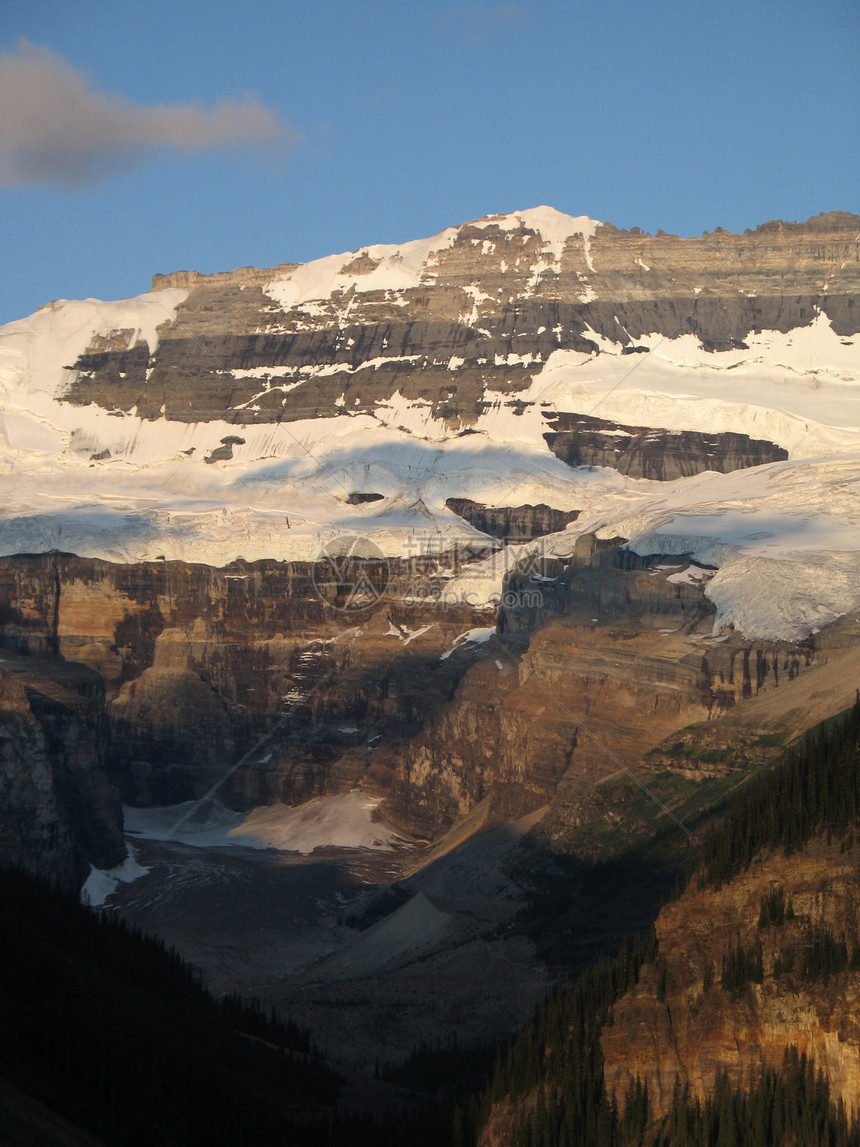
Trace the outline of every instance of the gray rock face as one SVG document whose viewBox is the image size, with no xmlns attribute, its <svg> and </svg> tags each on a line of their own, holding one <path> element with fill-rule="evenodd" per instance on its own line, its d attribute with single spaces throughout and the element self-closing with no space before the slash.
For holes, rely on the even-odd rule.
<svg viewBox="0 0 860 1147">
<path fill-rule="evenodd" d="M 122 813 L 118 793 L 109 782 L 105 770 L 108 745 L 103 686 L 98 674 L 85 667 L 48 657 L 18 656 L 5 650 L 0 675 L 0 863 L 31 870 L 73 891 L 80 887 L 91 865 L 107 869 L 121 862 L 126 853 L 122 832 Z"/>
<path fill-rule="evenodd" d="M 705 434 L 693 431 L 671 431 L 659 428 L 627 426 L 598 418 L 582 415 L 553 413 L 544 415 L 553 429 L 543 435 L 553 453 L 571 466 L 601 466 L 613 468 L 630 477 L 670 481 L 708 471 L 723 473 L 785 459 L 789 456 L 786 450 L 766 440 L 752 439 L 748 435 L 728 432 Z"/>
<path fill-rule="evenodd" d="M 834 211 L 801 224 L 774 222 L 737 236 L 721 231 L 689 239 L 598 225 L 590 241 L 571 234 L 556 262 L 548 261 L 543 236 L 525 222 L 495 217 L 465 225 L 426 263 L 416 286 L 400 290 L 338 290 L 311 305 L 282 306 L 266 291 L 269 281 L 296 269 L 292 266 L 201 276 L 189 271 L 155 278 L 153 288 L 184 286 L 190 290 L 174 321 L 164 322 L 154 355 L 129 331 L 99 340 L 75 364 L 67 400 L 159 417 L 190 422 L 223 419 L 238 425 L 331 416 L 340 397 L 349 412 L 371 411 L 398 391 L 407 398 L 428 400 L 435 414 L 458 424 L 471 424 L 480 412 L 486 389 L 516 396 L 555 350 L 597 352 L 594 335 L 606 337 L 633 354 L 642 334 L 695 334 L 707 351 L 741 347 L 749 333 L 768 328 L 784 332 L 810 323 L 823 310 L 841 336 L 852 336 L 860 327 L 856 296 L 860 283 L 854 242 L 860 217 Z M 366 251 L 346 260 L 342 271 L 357 281 L 377 267 Z"/>
<path fill-rule="evenodd" d="M 346 503 L 350 505 L 358 505 L 370 503 L 383 500 L 384 495 L 374 492 L 366 492 L 354 491 L 349 493 L 345 499 Z"/>
</svg>

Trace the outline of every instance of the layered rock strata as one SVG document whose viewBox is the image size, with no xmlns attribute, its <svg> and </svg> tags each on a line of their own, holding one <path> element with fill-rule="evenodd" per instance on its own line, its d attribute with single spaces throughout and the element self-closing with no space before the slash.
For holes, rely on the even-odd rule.
<svg viewBox="0 0 860 1147">
<path fill-rule="evenodd" d="M 553 508 L 545 504 L 504 507 L 492 507 L 464 498 L 447 498 L 446 503 L 447 508 L 465 520 L 476 529 L 490 536 L 506 542 L 523 542 L 564 530 L 569 523 L 575 521 L 579 515 L 579 511 L 564 511 Z"/>
<path fill-rule="evenodd" d="M 637 986 L 614 1005 L 601 1037 L 607 1087 L 622 1105 L 635 1078 L 645 1082 L 654 1112 L 665 1113 L 671 1104 L 675 1081 L 700 1098 L 712 1093 L 717 1075 L 725 1071 L 734 1087 L 746 1086 L 764 1067 L 780 1068 L 786 1047 L 794 1045 L 826 1073 L 833 1096 L 842 1100 L 848 1110 L 860 1108 L 860 972 L 846 971 L 812 981 L 801 977 L 801 953 L 809 933 L 821 925 L 837 936 L 857 937 L 860 917 L 858 850 L 819 840 L 789 858 L 779 853 L 763 856 L 748 871 L 718 889 L 692 889 L 662 911 L 656 925 L 659 948 L 657 964 L 643 966 Z M 751 950 L 761 942 L 764 979 L 733 995 L 720 985 L 722 963 L 741 943 Z M 778 887 L 791 902 L 795 916 L 778 927 L 759 927 L 761 902 Z M 779 974 L 779 960 L 792 965 L 793 971 Z"/>
<path fill-rule="evenodd" d="M 395 284 L 404 281 L 396 253 L 372 254 L 370 249 L 342 257 L 320 299 L 292 302 L 291 284 L 302 269 L 294 265 L 205 276 L 190 271 L 154 277 L 153 289 L 182 285 L 189 293 L 173 319 L 166 309 L 155 352 L 130 328 L 97 339 L 69 368 L 68 401 L 188 422 L 223 419 L 240 425 L 329 416 L 337 411 L 370 412 L 396 395 L 427 402 L 435 415 L 456 425 L 472 423 L 483 408 L 486 390 L 512 395 L 525 388 L 555 350 L 596 353 L 602 338 L 635 352 L 643 334 L 695 335 L 705 350 L 738 349 L 750 332 L 802 328 L 823 311 L 841 336 L 858 332 L 857 216 L 834 212 L 798 224 L 776 221 L 736 236 L 720 230 L 695 238 L 617 230 L 613 225 L 568 219 L 564 241 L 547 240 L 539 227 L 557 228 L 566 218 L 547 208 L 514 216 L 493 216 L 448 230 L 432 241 L 411 285 L 373 287 L 373 276 L 388 259 Z"/>
<path fill-rule="evenodd" d="M 368 609 L 350 610 L 350 599 L 312 563 L 238 563 L 224 569 L 165 562 L 123 565 L 52 554 L 0 559 L 0 613 L 4 646 L 26 654 L 56 653 L 94 669 L 104 681 L 111 734 L 109 768 L 126 801 L 137 804 L 173 803 L 201 795 L 262 737 L 278 727 L 269 744 L 240 771 L 220 795 L 240 807 L 280 800 L 295 803 L 354 784 L 365 774 L 377 743 L 383 736 L 396 742 L 417 732 L 428 708 L 449 698 L 464 667 L 462 658 L 439 661 L 457 636 L 488 615 L 464 606 L 435 611 L 432 606 L 408 605 L 394 594 Z M 404 567 L 399 573 L 411 588 L 415 580 Z"/>
<path fill-rule="evenodd" d="M 730 432 L 706 434 L 693 431 L 673 432 L 662 428 L 629 426 L 585 415 L 553 413 L 545 415 L 552 429 L 543 436 L 553 453 L 571 466 L 605 466 L 633 478 L 672 481 L 708 471 L 724 473 L 787 459 L 787 450 L 766 440 L 751 439 L 748 435 Z"/>
<path fill-rule="evenodd" d="M 740 702 L 792 682 L 816 662 L 817 642 L 751 642 L 734 633 L 713 638 L 714 607 L 702 592 L 711 572 L 684 559 L 637 556 L 618 544 L 583 536 L 571 557 L 521 565 L 508 576 L 499 609 L 446 605 L 416 596 L 416 576 L 432 591 L 433 571 L 386 564 L 384 595 L 357 611 L 314 563 L 237 563 L 224 569 L 163 562 L 123 566 L 58 554 L 0 559 L 1 640 L 19 653 L 58 655 L 96 670 L 104 681 L 110 734 L 108 772 L 128 803 L 166 804 L 201 796 L 264 736 L 268 742 L 233 775 L 220 796 L 237 807 L 282 801 L 293 804 L 360 784 L 385 800 L 387 814 L 412 831 L 436 837 L 488 796 L 512 816 L 554 799 L 541 830 L 560 842 L 593 821 L 634 830 L 644 815 L 627 769 L 651 770 L 648 752 L 677 730 L 733 711 Z M 695 781 L 714 773 L 698 764 L 682 771 Z"/>
<path fill-rule="evenodd" d="M 816 643 L 749 642 L 736 633 L 713 638 L 714 608 L 702 591 L 710 572 L 676 558 L 640 557 L 618 545 L 583 536 L 570 561 L 544 562 L 540 571 L 521 567 L 508 577 L 497 621 L 497 634 L 489 638 L 483 658 L 469 669 L 451 702 L 429 714 L 421 731 L 390 764 L 388 811 L 428 834 L 450 825 L 499 788 L 519 792 L 523 810 L 553 797 L 553 809 L 541 824 L 541 833 L 558 848 L 575 839 L 578 851 L 600 849 L 580 832 L 595 822 L 623 834 L 642 830 L 656 810 L 646 801 L 642 807 L 635 777 L 654 771 L 648 753 L 672 733 L 691 724 L 720 717 L 748 698 L 789 684 L 816 661 Z M 693 781 L 708 775 L 694 762 L 685 773 Z"/>
</svg>

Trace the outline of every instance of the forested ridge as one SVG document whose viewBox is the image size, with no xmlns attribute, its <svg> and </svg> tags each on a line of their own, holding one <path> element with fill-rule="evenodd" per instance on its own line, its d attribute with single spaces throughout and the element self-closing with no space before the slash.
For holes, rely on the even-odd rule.
<svg viewBox="0 0 860 1147">
<path fill-rule="evenodd" d="M 135 933 L 110 914 L 97 915 L 34 878 L 12 871 L 0 871 L 0 902 L 3 924 L 0 934 L 0 1072 L 13 1086 L 109 1144 L 234 1144 L 240 1141 L 270 1143 L 297 1112 L 332 1102 L 337 1092 L 337 1079 L 321 1062 L 306 1033 L 235 998 L 223 1006 L 210 997 L 193 971 L 159 941 Z"/>
<path fill-rule="evenodd" d="M 478 1123 L 483 1125 L 503 1104 L 511 1122 L 511 1147 L 773 1147 L 860 1147 L 860 1125 L 832 1098 L 827 1080 L 811 1061 L 789 1047 L 780 1070 L 765 1070 L 748 1090 L 734 1089 L 725 1076 L 714 1081 L 714 1095 L 702 1102 L 677 1087 L 669 1114 L 655 1120 L 646 1089 L 637 1081 L 622 1112 L 605 1088 L 599 1031 L 610 1018 L 610 1005 L 636 983 L 642 963 L 655 960 L 658 942 L 652 937 L 628 941 L 615 961 L 603 962 L 547 999 L 497 1060 L 492 1082 L 483 1097 Z M 688 883 L 715 888 L 742 872 L 764 848 L 782 848 L 787 853 L 798 852 L 815 836 L 826 834 L 852 848 L 860 804 L 860 694 L 853 708 L 813 729 L 768 772 L 751 782 L 733 803 L 728 818 L 706 836 L 690 857 Z M 799 971 L 806 982 L 860 966 L 860 953 L 822 927 L 810 933 Z M 734 996 L 763 978 L 760 943 L 747 948 L 740 944 L 722 967 L 722 989 Z M 792 904 L 777 889 L 762 901 L 759 928 L 774 926 L 793 916 Z"/>
<path fill-rule="evenodd" d="M 412 1111 L 388 1118 L 333 1114 L 340 1082 L 314 1047 L 310 1034 L 234 994 L 220 1003 L 211 997 L 195 972 L 159 940 L 135 932 L 110 913 L 95 913 L 37 878 L 16 871 L 0 869 L 0 1143 L 57 1146 L 81 1141 L 108 1147 L 190 1147 L 397 1147 L 406 1142 L 422 1147 L 446 1143 L 451 1114 L 441 1105 L 425 1101 Z M 44 1128 L 52 1125 L 56 1122 L 93 1138 L 51 1137 Z"/>
<path fill-rule="evenodd" d="M 706 836 L 700 848 L 691 855 L 688 880 L 697 879 L 700 886 L 716 886 L 743 871 L 763 848 L 783 848 L 787 854 L 800 850 L 814 836 L 823 833 L 853 842 L 860 805 L 860 769 L 858 765 L 858 740 L 860 736 L 860 694 L 850 710 L 808 732 L 797 745 L 789 749 L 780 763 L 749 784 L 734 801 L 727 821 Z"/>
</svg>

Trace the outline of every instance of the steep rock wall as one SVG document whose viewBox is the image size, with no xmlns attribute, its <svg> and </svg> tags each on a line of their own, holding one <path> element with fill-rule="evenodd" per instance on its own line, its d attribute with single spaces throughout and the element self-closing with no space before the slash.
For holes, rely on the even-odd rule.
<svg viewBox="0 0 860 1147">
<path fill-rule="evenodd" d="M 4 647 L 33 655 L 55 653 L 96 670 L 104 681 L 111 734 L 108 767 L 125 800 L 137 804 L 167 804 L 201 795 L 262 737 L 278 727 L 267 745 L 238 773 L 220 795 L 240 806 L 283 800 L 293 803 L 355 784 L 366 773 L 378 740 L 399 742 L 418 731 L 427 710 L 449 698 L 464 667 L 460 660 L 439 660 L 456 636 L 487 617 L 467 607 L 438 610 L 402 602 L 395 592 L 369 610 L 348 611 L 334 588 L 315 581 L 311 563 L 239 563 L 225 569 L 161 562 L 124 566 L 59 554 L 0 559 L 0 633 Z"/>
<path fill-rule="evenodd" d="M 702 591 L 707 572 L 676 558 L 640 557 L 613 543 L 582 537 L 571 560 L 544 562 L 541 573 L 520 567 L 507 578 L 496 636 L 486 643 L 482 659 L 468 670 L 451 703 L 429 713 L 421 732 L 391 762 L 389 813 L 431 835 L 447 828 L 497 786 L 517 786 L 525 808 L 552 799 L 552 809 L 541 825 L 540 834 L 559 846 L 596 821 L 632 832 L 642 828 L 637 786 L 625 768 L 646 776 L 654 768 L 647 754 L 669 735 L 694 723 L 716 718 L 767 689 L 788 685 L 815 662 L 814 645 L 747 641 L 738 634 L 712 637 L 715 610 Z M 708 774 L 692 761 L 685 771 L 689 779 L 700 780 Z M 581 840 L 576 847 L 587 852 L 591 845 Z M 687 568 L 694 576 L 677 579 Z"/>
<path fill-rule="evenodd" d="M 103 687 L 98 675 L 87 668 L 48 657 L 20 657 L 5 651 L 0 667 L 0 863 L 29 869 L 71 890 L 79 888 L 91 865 L 107 869 L 122 861 L 126 851 L 122 835 L 122 813 L 118 794 L 106 776 L 107 740 Z"/>
<path fill-rule="evenodd" d="M 671 481 L 708 471 L 724 473 L 787 459 L 789 452 L 773 443 L 732 432 L 708 434 L 691 431 L 673 432 L 660 428 L 634 427 L 583 415 L 545 414 L 553 430 L 543 434 L 548 446 L 557 457 L 572 466 L 602 466 L 612 468 L 630 477 L 666 481 Z"/>
<path fill-rule="evenodd" d="M 545 504 L 504 507 L 489 507 L 470 499 L 458 498 L 447 498 L 446 507 L 464 519 L 477 530 L 506 542 L 521 542 L 561 531 L 579 516 L 579 511 L 564 511 L 553 508 Z"/>
<path fill-rule="evenodd" d="M 164 322 L 154 354 L 130 329 L 98 340 L 73 364 L 68 401 L 188 422 L 222 419 L 240 424 L 331 416 L 340 397 L 351 412 L 370 411 L 399 391 L 406 398 L 427 400 L 439 417 L 468 425 L 481 413 L 485 390 L 513 394 L 523 389 L 555 350 L 597 352 L 596 335 L 633 350 L 642 334 L 694 334 L 708 351 L 741 347 L 750 331 L 804 327 L 823 311 L 841 336 L 853 335 L 860 325 L 856 299 L 858 285 L 857 216 L 834 212 L 801 224 L 774 222 L 737 236 L 721 231 L 695 239 L 621 231 L 609 224 L 597 225 L 591 238 L 572 233 L 556 257 L 548 255 L 544 237 L 526 221 L 492 217 L 461 226 L 428 257 L 415 286 L 401 290 L 358 290 L 354 287 L 379 264 L 365 251 L 346 257 L 341 271 L 354 283 L 312 303 L 282 307 L 268 290 L 269 282 L 296 269 L 293 265 L 204 276 L 189 271 L 158 277 L 154 287 L 185 286 L 190 289 L 173 322 Z"/>
<path fill-rule="evenodd" d="M 656 925 L 659 948 L 658 963 L 643 967 L 638 985 L 612 1007 L 611 1021 L 602 1032 L 606 1084 L 622 1104 L 636 1076 L 646 1083 L 656 1113 L 668 1110 L 676 1078 L 699 1098 L 712 1093 L 717 1074 L 725 1070 L 734 1086 L 745 1085 L 764 1066 L 780 1068 L 785 1047 L 795 1045 L 828 1075 L 832 1092 L 850 1109 L 860 1110 L 860 973 L 848 971 L 810 982 L 801 978 L 799 953 L 808 930 L 823 923 L 836 935 L 857 936 L 860 925 L 860 850 L 818 840 L 791 858 L 778 853 L 763 857 L 746 872 L 719 889 L 692 889 L 662 911 Z M 748 947 L 762 943 L 765 978 L 761 984 L 750 983 L 737 999 L 720 986 L 722 960 L 741 942 Z M 791 900 L 797 917 L 779 927 L 758 927 L 761 900 L 779 886 Z M 774 977 L 774 960 L 788 951 L 794 952 L 794 971 Z"/>
<path fill-rule="evenodd" d="M 510 816 L 554 800 L 540 832 L 562 847 L 586 824 L 601 823 L 634 832 L 645 824 L 624 768 L 650 772 L 649 751 L 679 729 L 723 715 L 766 689 L 786 686 L 815 662 L 816 644 L 749 642 L 737 635 L 712 636 L 714 609 L 702 591 L 709 572 L 677 558 L 640 557 L 615 544 L 582 537 L 570 561 L 555 558 L 510 574 L 500 611 L 422 604 L 409 596 L 416 582 L 394 564 L 388 593 L 371 608 L 354 614 L 318 584 L 310 563 L 237 563 L 225 569 L 160 562 L 125 567 L 56 554 L 0 559 L 1 638 L 8 649 L 59 655 L 97 670 L 104 681 L 110 734 L 109 775 L 129 804 L 166 804 L 201 796 L 264 736 L 268 740 L 231 778 L 220 797 L 238 808 L 280 800 L 295 803 L 360 784 L 385 800 L 388 814 L 407 828 L 435 837 L 490 795 Z M 672 760 L 662 769 L 698 781 L 720 769 Z"/>
</svg>

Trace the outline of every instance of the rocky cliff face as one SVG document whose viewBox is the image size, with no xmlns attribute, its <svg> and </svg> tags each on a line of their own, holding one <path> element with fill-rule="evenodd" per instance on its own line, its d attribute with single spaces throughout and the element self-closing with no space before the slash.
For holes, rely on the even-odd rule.
<svg viewBox="0 0 860 1147">
<path fill-rule="evenodd" d="M 444 232 L 418 253 L 373 248 L 329 260 L 327 293 L 310 304 L 302 298 L 301 269 L 289 264 L 262 272 L 251 268 L 205 277 L 189 271 L 154 278 L 154 289 L 181 286 L 190 290 L 172 322 L 167 311 L 154 354 L 131 327 L 99 339 L 76 361 L 66 395 L 69 401 L 183 421 L 219 419 L 245 424 L 330 416 L 339 409 L 367 412 L 396 394 L 429 402 L 437 416 L 468 425 L 480 413 L 486 390 L 516 395 L 555 350 L 595 352 L 602 337 L 634 351 L 642 334 L 695 335 L 706 351 L 741 347 L 750 332 L 803 327 L 823 310 L 841 336 L 857 333 L 856 274 L 852 246 L 859 218 L 835 211 L 801 224 L 775 222 L 737 236 L 720 231 L 689 239 L 624 231 L 588 220 L 572 221 L 565 238 L 547 240 L 562 217 L 548 208 L 513 216 L 492 216 Z"/>
<path fill-rule="evenodd" d="M 485 656 L 469 669 L 450 703 L 428 714 L 424 728 L 394 763 L 388 807 L 401 819 L 431 834 L 452 823 L 490 793 L 500 789 L 518 792 L 524 806 L 554 802 L 539 831 L 556 846 L 589 853 L 600 847 L 588 826 L 599 825 L 603 842 L 643 830 L 655 812 L 625 767 L 641 778 L 655 772 L 649 753 L 675 732 L 697 722 L 716 719 L 755 695 L 789 684 L 816 663 L 815 644 L 748 642 L 738 635 L 712 638 L 713 608 L 701 591 L 708 572 L 674 559 L 640 558 L 621 548 L 583 537 L 571 562 L 545 566 L 543 573 L 515 571 L 508 579 L 498 619 L 498 637 L 490 638 Z M 693 783 L 713 774 L 713 768 L 692 759 L 681 771 Z"/>
<path fill-rule="evenodd" d="M 506 542 L 522 542 L 562 531 L 579 516 L 579 511 L 561 511 L 545 504 L 504 507 L 489 507 L 470 499 L 450 498 L 446 500 L 446 507 L 464 519 L 478 531 Z"/>
<path fill-rule="evenodd" d="M 673 432 L 660 428 L 627 426 L 597 418 L 571 414 L 545 414 L 552 429 L 543 436 L 553 453 L 571 466 L 600 466 L 609 467 L 631 477 L 663 481 L 673 481 L 709 470 L 724 473 L 787 459 L 788 451 L 768 441 L 752 439 L 746 434 L 728 433 L 703 434 L 693 431 Z"/>
<path fill-rule="evenodd" d="M 815 663 L 816 643 L 748 642 L 738 635 L 712 638 L 714 607 L 702 594 L 710 572 L 676 558 L 640 557 L 616 545 L 582 537 L 571 560 L 552 559 L 510 574 L 500 610 L 423 603 L 415 598 L 415 567 L 389 564 L 387 594 L 358 613 L 326 599 L 327 585 L 314 563 L 239 563 L 221 570 L 172 562 L 122 566 L 59 554 L 0 559 L 4 644 L 17 652 L 62 657 L 97 671 L 104 683 L 110 735 L 108 774 L 130 804 L 167 804 L 200 796 L 260 739 L 278 727 L 268 743 L 238 771 L 221 797 L 240 808 L 279 800 L 294 803 L 361 784 L 386 799 L 387 813 L 410 830 L 436 837 L 488 796 L 512 816 L 555 799 L 545 831 L 560 841 L 592 821 L 634 827 L 643 814 L 617 765 L 649 770 L 646 753 L 671 734 L 695 722 L 712 719 L 768 689 L 785 686 Z M 698 765 L 686 771 L 693 782 L 714 772 Z"/>
<path fill-rule="evenodd" d="M 107 869 L 121 862 L 126 853 L 122 832 L 122 814 L 118 794 L 108 780 L 105 770 L 108 732 L 104 714 L 104 691 L 98 675 L 82 666 L 51 657 L 17 656 L 6 650 L 0 662 L 0 848 L 0 863 L 30 870 L 75 891 L 87 876 L 90 865 Z"/>
<path fill-rule="evenodd" d="M 812 982 L 801 977 L 801 952 L 809 934 L 822 924 L 836 936 L 856 937 L 860 919 L 858 888 L 860 850 L 819 839 L 798 855 L 765 855 L 746 872 L 719 889 L 690 890 L 662 911 L 656 925 L 660 953 L 656 964 L 643 967 L 637 987 L 612 1007 L 611 1021 L 602 1032 L 606 1084 L 622 1103 L 635 1077 L 645 1081 L 656 1113 L 668 1110 L 676 1078 L 696 1096 L 711 1094 L 717 1073 L 725 1071 L 735 1086 L 745 1085 L 763 1066 L 780 1068 L 785 1048 L 792 1044 L 813 1058 L 830 1079 L 831 1093 L 856 1111 L 860 1102 L 860 972 L 844 971 Z M 741 943 L 751 948 L 761 942 L 765 978 L 734 995 L 720 986 L 722 962 Z M 778 926 L 758 926 L 762 901 L 778 888 L 790 899 L 796 916 Z M 780 972 L 779 961 L 793 969 Z"/>
<path fill-rule="evenodd" d="M 122 566 L 56 554 L 0 560 L 0 588 L 4 609 L 3 641 L 8 648 L 31 654 L 54 652 L 97 671 L 104 683 L 111 735 L 108 767 L 125 800 L 139 804 L 172 803 L 201 795 L 261 737 L 289 713 L 267 748 L 250 761 L 222 796 L 241 806 L 284 800 L 290 804 L 352 785 L 366 774 L 379 739 L 399 742 L 418 731 L 426 711 L 450 696 L 463 669 L 462 659 L 439 661 L 456 637 L 487 613 L 456 607 L 441 611 L 391 598 L 354 613 L 325 598 L 326 587 L 311 563 L 243 563 L 221 570 L 172 562 Z"/>
</svg>

